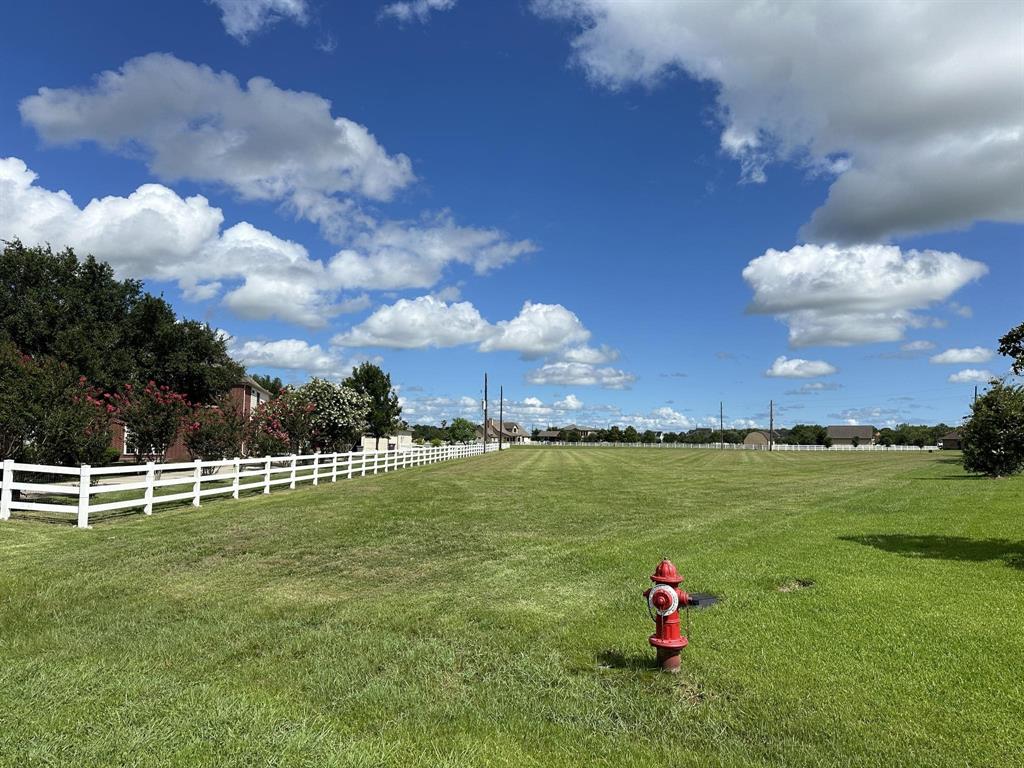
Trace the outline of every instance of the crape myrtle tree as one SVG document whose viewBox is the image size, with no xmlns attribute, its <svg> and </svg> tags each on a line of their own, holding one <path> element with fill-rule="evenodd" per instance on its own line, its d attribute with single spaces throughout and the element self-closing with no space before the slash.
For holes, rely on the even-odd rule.
<svg viewBox="0 0 1024 768">
<path fill-rule="evenodd" d="M 392 387 L 390 375 L 386 373 L 378 366 L 369 362 L 364 362 L 355 368 L 350 376 L 344 381 L 344 385 L 367 396 L 371 402 L 366 433 L 375 438 L 377 450 L 381 438 L 391 436 L 404 426 L 401 417 L 402 410 L 396 393 Z"/>
<path fill-rule="evenodd" d="M 300 394 L 312 408 L 307 410 L 309 443 L 313 451 L 336 452 L 348 450 L 358 441 L 362 433 L 368 429 L 374 403 L 368 395 L 350 386 L 335 384 L 324 379 L 315 378 L 299 389 Z"/>
<path fill-rule="evenodd" d="M 196 407 L 186 421 L 185 432 L 185 444 L 193 458 L 207 460 L 220 460 L 241 456 L 246 424 L 237 403 L 230 395 L 220 397 L 213 405 Z"/>
<path fill-rule="evenodd" d="M 286 453 L 305 453 L 309 451 L 336 452 L 350 449 L 367 427 L 371 404 L 367 396 L 347 386 L 335 384 L 323 379 L 315 378 L 300 388 L 286 387 L 277 397 L 258 406 L 246 428 L 245 449 L 249 455 L 280 455 Z"/>
<path fill-rule="evenodd" d="M 111 447 L 111 424 L 115 409 L 98 392 L 66 365 L 50 358 L 37 359 L 22 353 L 0 334 L 0 458 L 42 464 L 104 464 L 117 454 Z"/>
<path fill-rule="evenodd" d="M 167 385 L 157 385 L 153 380 L 142 387 L 136 387 L 131 384 L 125 384 L 121 391 L 112 395 L 108 393 L 103 396 L 112 407 L 118 419 L 126 426 L 126 451 L 134 455 L 138 463 L 148 459 L 160 460 L 177 437 L 187 416 L 191 413 L 192 409 L 185 395 L 172 391 Z"/>
</svg>

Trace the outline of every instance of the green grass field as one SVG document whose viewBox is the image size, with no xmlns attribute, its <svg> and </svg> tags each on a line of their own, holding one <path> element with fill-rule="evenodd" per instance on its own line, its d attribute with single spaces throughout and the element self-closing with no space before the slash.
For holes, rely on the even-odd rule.
<svg viewBox="0 0 1024 768">
<path fill-rule="evenodd" d="M 330 485 L 98 523 L 91 531 L 24 521 L 0 525 L 0 766 L 140 766 L 1020 766 L 1024 759 L 1024 481 L 967 478 L 951 455 L 818 454 L 554 448 L 524 449 Z M 684 588 L 721 595 L 721 605 L 692 614 L 693 640 L 677 677 L 657 673 L 646 638 L 652 627 L 640 594 L 661 555 L 670 556 L 686 577 Z"/>
</svg>

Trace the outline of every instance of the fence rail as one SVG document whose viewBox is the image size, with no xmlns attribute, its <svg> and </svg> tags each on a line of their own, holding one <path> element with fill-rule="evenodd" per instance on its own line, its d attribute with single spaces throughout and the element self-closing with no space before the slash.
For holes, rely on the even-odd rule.
<svg viewBox="0 0 1024 768">
<path fill-rule="evenodd" d="M 497 446 L 486 447 L 481 444 L 340 453 L 256 457 L 160 464 L 154 463 L 100 467 L 70 467 L 29 464 L 4 459 L 0 479 L 0 520 L 9 520 L 13 511 L 43 512 L 74 517 L 79 528 L 89 528 L 90 514 L 138 508 L 150 516 L 155 505 L 186 501 L 199 508 L 202 499 L 223 494 L 238 499 L 240 491 L 257 490 L 269 495 L 272 487 L 285 485 L 292 490 L 300 482 L 310 482 L 315 486 L 323 482 L 332 482 L 472 456 L 497 450 Z M 111 501 L 98 501 L 103 497 L 114 493 L 142 493 Z M 34 482 L 31 478 L 41 476 L 67 477 L 65 481 Z M 22 498 L 25 493 L 58 497 L 33 501 Z M 161 493 L 156 491 L 178 487 L 177 491 Z"/>
<path fill-rule="evenodd" d="M 768 445 L 748 445 L 740 443 L 703 443 L 699 444 L 681 443 L 658 443 L 560 442 L 532 442 L 528 446 L 551 446 L 597 448 L 646 448 L 679 449 L 756 450 L 765 451 L 769 450 Z M 772 451 L 820 451 L 843 452 L 915 452 L 940 450 L 940 446 L 926 446 L 894 445 L 890 446 L 874 445 L 853 446 L 795 445 L 775 443 L 772 447 Z"/>
</svg>

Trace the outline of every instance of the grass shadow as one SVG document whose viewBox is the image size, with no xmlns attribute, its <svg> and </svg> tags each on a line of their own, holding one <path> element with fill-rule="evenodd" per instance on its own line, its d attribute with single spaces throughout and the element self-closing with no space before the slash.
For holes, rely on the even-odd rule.
<svg viewBox="0 0 1024 768">
<path fill-rule="evenodd" d="M 659 668 L 653 654 L 642 655 L 630 655 L 614 649 L 606 649 L 599 652 L 595 658 L 599 668 L 628 670 L 633 671 L 649 671 Z"/>
<path fill-rule="evenodd" d="M 971 539 L 964 537 L 928 535 L 876 534 L 859 536 L 841 536 L 839 539 L 910 557 L 975 562 L 1001 560 L 1010 568 L 1024 571 L 1024 541 L 1013 541 L 1005 539 Z"/>
</svg>

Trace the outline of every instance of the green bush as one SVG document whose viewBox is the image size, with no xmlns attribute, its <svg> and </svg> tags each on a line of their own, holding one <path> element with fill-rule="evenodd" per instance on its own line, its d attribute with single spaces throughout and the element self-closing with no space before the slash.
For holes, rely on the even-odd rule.
<svg viewBox="0 0 1024 768">
<path fill-rule="evenodd" d="M 994 477 L 1013 475 L 1024 470 L 1024 387 L 1007 385 L 995 380 L 988 391 L 973 404 L 971 417 L 962 429 L 962 459 L 965 470 Z"/>
</svg>

